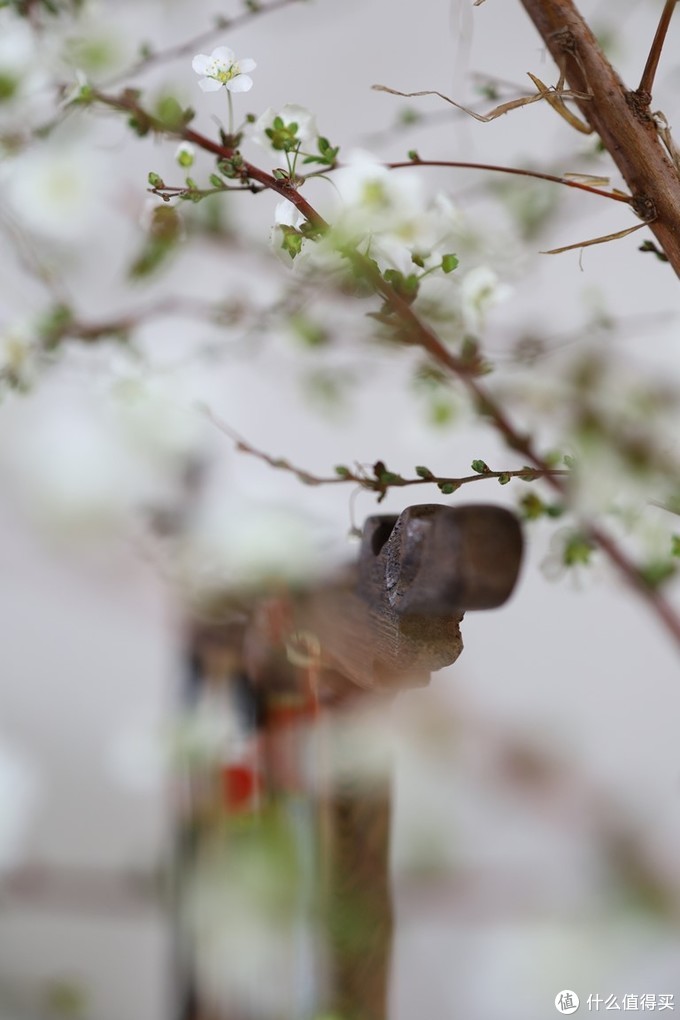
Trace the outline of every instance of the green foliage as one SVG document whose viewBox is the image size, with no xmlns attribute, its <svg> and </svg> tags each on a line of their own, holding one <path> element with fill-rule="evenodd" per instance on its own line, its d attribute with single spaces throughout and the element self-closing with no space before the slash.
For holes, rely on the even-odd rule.
<svg viewBox="0 0 680 1020">
<path fill-rule="evenodd" d="M 318 155 L 307 155 L 303 161 L 306 164 L 312 163 L 324 165 L 329 167 L 334 165 L 339 151 L 339 146 L 333 147 L 326 137 L 319 137 L 317 140 Z"/>
</svg>

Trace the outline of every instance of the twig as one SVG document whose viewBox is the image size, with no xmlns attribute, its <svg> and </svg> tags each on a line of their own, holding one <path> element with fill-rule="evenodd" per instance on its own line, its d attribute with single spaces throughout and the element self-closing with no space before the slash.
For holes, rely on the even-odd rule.
<svg viewBox="0 0 680 1020">
<path fill-rule="evenodd" d="M 496 172 L 527 177 L 559 184 L 629 204 L 632 202 L 632 197 L 617 191 L 607 191 L 567 177 L 521 168 L 463 161 L 425 160 L 418 157 L 408 161 L 393 162 L 386 164 L 390 169 L 398 169 L 410 166 L 424 166 L 447 167 L 459 169 L 471 169 Z"/>
<path fill-rule="evenodd" d="M 651 97 L 654 80 L 668 29 L 678 0 L 666 0 L 649 53 L 648 58 L 637 91 L 641 97 L 648 97 L 647 104 L 651 103 Z"/>
<path fill-rule="evenodd" d="M 381 461 L 371 466 L 372 475 L 359 466 L 354 471 L 344 466 L 339 468 L 333 476 L 316 475 L 294 464 L 286 458 L 274 456 L 254 446 L 207 408 L 203 408 L 204 413 L 215 426 L 232 440 L 238 452 L 244 453 L 262 461 L 271 467 L 289 472 L 304 484 L 314 486 L 353 483 L 363 488 L 383 495 L 388 489 L 419 485 L 435 485 L 449 489 L 448 495 L 466 484 L 494 479 L 505 482 L 515 479 L 529 482 L 548 476 L 567 476 L 570 472 L 565 469 L 551 469 L 541 470 L 527 467 L 505 471 L 493 471 L 489 469 L 465 476 L 440 476 L 428 471 L 415 477 L 405 477 L 387 470 Z"/>
<path fill-rule="evenodd" d="M 145 72 L 151 67 L 159 63 L 174 60 L 195 52 L 196 48 L 211 40 L 219 32 L 236 30 L 259 15 L 268 14 L 302 0 L 273 0 L 269 4 L 263 5 L 254 4 L 240 15 L 232 18 L 218 16 L 211 28 L 202 31 L 187 41 L 143 56 L 138 61 L 105 82 L 104 87 L 110 87 Z"/>
</svg>

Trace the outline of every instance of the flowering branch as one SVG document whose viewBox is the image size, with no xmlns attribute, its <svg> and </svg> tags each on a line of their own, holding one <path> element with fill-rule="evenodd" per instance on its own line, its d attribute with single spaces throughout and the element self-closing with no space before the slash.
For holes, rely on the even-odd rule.
<svg viewBox="0 0 680 1020">
<path fill-rule="evenodd" d="M 381 273 L 375 262 L 355 249 L 346 248 L 341 252 L 384 300 L 398 327 L 401 341 L 422 348 L 439 364 L 461 381 L 472 398 L 480 416 L 488 419 L 510 448 L 522 456 L 530 468 L 538 471 L 550 487 L 562 497 L 567 495 L 564 478 L 556 474 L 549 463 L 538 453 L 530 436 L 516 427 L 503 407 L 478 378 L 479 367 L 454 354 L 416 313 L 409 302 Z M 133 115 L 137 128 L 181 138 L 227 161 L 231 161 L 243 183 L 255 181 L 290 201 L 313 228 L 325 233 L 330 226 L 298 192 L 299 181 L 276 177 L 243 160 L 233 144 L 218 143 L 184 125 L 169 126 L 143 109 L 134 90 L 125 90 L 121 96 L 112 96 L 93 90 L 92 98 L 107 106 Z M 680 618 L 659 591 L 603 528 L 584 520 L 582 527 L 585 534 L 601 548 L 633 589 L 645 599 L 674 640 L 680 647 Z M 639 214 L 641 210 L 640 196 L 634 196 L 633 206 Z M 678 268 L 680 272 L 680 242 L 678 242 Z"/>
</svg>

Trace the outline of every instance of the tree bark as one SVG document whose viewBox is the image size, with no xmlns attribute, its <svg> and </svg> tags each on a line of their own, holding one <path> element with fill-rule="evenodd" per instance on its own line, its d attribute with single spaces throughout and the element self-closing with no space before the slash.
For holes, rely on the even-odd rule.
<svg viewBox="0 0 680 1020">
<path fill-rule="evenodd" d="M 590 99 L 577 101 L 582 115 L 599 136 L 630 188 L 635 212 L 646 221 L 675 271 L 680 277 L 680 174 L 663 147 L 650 109 L 651 97 L 648 93 L 628 89 L 607 60 L 596 39 L 571 0 L 520 0 L 560 69 L 565 71 L 570 88 L 591 95 Z"/>
</svg>

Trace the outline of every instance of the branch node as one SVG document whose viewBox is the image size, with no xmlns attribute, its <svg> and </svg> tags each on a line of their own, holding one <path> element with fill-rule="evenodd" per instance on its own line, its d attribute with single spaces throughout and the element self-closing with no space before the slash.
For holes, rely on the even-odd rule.
<svg viewBox="0 0 680 1020">
<path fill-rule="evenodd" d="M 645 194 L 637 194 L 632 197 L 631 205 L 636 215 L 645 222 L 650 223 L 657 219 L 658 215 L 658 211 L 656 205 L 651 197 Z"/>
<path fill-rule="evenodd" d="M 649 122 L 652 118 L 649 111 L 652 97 L 650 92 L 644 89 L 639 89 L 632 91 L 626 91 L 625 98 L 627 104 L 637 119 L 642 122 Z"/>
</svg>

